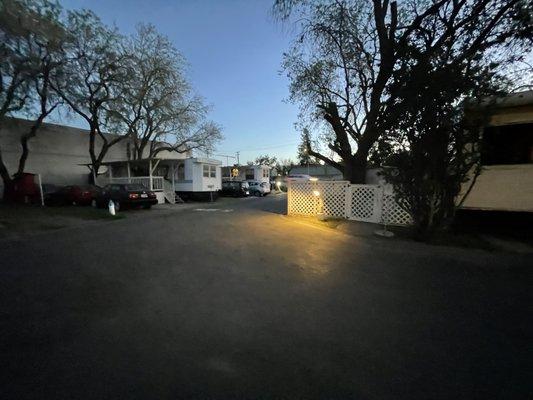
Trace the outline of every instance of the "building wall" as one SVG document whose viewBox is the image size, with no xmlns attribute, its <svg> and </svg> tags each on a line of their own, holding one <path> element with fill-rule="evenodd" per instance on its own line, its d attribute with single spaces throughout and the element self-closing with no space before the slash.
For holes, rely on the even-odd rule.
<svg viewBox="0 0 533 400">
<path fill-rule="evenodd" d="M 500 165 L 484 167 L 483 171 L 478 177 L 470 193 L 463 204 L 463 208 L 472 209 L 509 211 L 522 211 L 533 212 L 533 164 L 521 164 L 519 165 Z M 466 190 L 467 184 L 462 189 Z"/>
<path fill-rule="evenodd" d="M 529 212 L 533 212 L 533 164 L 496 165 L 484 166 L 473 187 L 463 204 L 463 208 L 470 209 Z M 519 104 L 514 104 L 497 109 L 490 118 L 489 126 L 496 126 L 533 123 L 533 91 L 517 96 Z M 463 194 L 469 188 L 470 182 L 463 184 Z M 529 133 L 533 135 L 533 131 Z"/>
<path fill-rule="evenodd" d="M 40 174 L 43 182 L 60 185 L 71 184 L 82 184 L 88 182 L 89 170 L 87 166 L 83 165 L 91 162 L 89 152 L 89 134 L 87 130 L 60 125 L 44 123 L 36 136 L 29 141 L 29 154 L 24 172 Z M 29 131 L 32 121 L 13 118 L 8 118 L 4 122 L 0 132 L 0 148 L 4 162 L 11 174 L 16 172 L 21 151 L 20 142 L 20 137 Z M 111 147 L 105 157 L 103 161 L 118 161 L 127 159 L 127 139 Z M 177 153 L 161 152 L 157 157 L 164 158 L 187 158 L 188 153 Z M 101 140 L 97 137 L 96 147 L 99 151 L 101 144 Z M 0 193 L 3 193 L 2 183 L 0 179 Z M 105 167 L 101 167 L 100 173 L 105 172 Z"/>
</svg>

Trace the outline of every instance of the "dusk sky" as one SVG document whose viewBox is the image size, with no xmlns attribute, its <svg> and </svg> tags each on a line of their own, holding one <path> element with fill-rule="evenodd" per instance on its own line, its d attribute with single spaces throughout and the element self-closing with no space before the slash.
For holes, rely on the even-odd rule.
<svg viewBox="0 0 533 400">
<path fill-rule="evenodd" d="M 291 38 L 287 30 L 271 17 L 272 0 L 116 0 L 61 0 L 61 4 L 68 9 L 88 8 L 92 10 L 107 24 L 115 24 L 123 34 L 131 34 L 138 22 L 153 23 L 161 33 L 168 36 L 175 46 L 189 61 L 189 78 L 197 92 L 213 107 L 210 118 L 222 125 L 225 139 L 218 147 L 215 153 L 233 155 L 240 150 L 240 163 L 255 159 L 257 155 L 266 153 L 282 158 L 295 158 L 299 135 L 292 126 L 297 118 L 296 106 L 283 102 L 288 96 L 288 80 L 279 74 L 283 51 L 288 49 Z M 227 159 L 217 157 L 225 163 Z"/>
</svg>

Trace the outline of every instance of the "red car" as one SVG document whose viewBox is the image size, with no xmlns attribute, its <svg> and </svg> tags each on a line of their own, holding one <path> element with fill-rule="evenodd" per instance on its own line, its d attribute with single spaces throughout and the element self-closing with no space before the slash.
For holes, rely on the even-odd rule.
<svg viewBox="0 0 533 400">
<path fill-rule="evenodd" d="M 55 192 L 50 194 L 48 199 L 45 199 L 45 203 L 52 205 L 91 205 L 96 198 L 100 191 L 99 187 L 92 185 L 69 185 L 61 188 Z"/>
</svg>

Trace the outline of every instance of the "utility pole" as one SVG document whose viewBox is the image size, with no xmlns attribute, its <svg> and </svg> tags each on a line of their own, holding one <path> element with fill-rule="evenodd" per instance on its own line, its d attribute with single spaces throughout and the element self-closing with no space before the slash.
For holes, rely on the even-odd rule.
<svg viewBox="0 0 533 400">
<path fill-rule="evenodd" d="M 240 164 L 239 160 L 239 156 L 240 152 L 238 150 L 236 153 L 237 163 L 238 166 Z"/>
</svg>

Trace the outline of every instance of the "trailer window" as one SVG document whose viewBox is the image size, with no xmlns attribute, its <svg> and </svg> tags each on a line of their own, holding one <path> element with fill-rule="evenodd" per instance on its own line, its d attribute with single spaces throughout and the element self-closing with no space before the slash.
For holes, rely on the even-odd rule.
<svg viewBox="0 0 533 400">
<path fill-rule="evenodd" d="M 482 165 L 497 165 L 524 164 L 533 163 L 533 123 L 522 124 L 488 127 L 484 129 L 482 145 Z"/>
<path fill-rule="evenodd" d="M 203 177 L 207 177 L 216 178 L 216 166 L 203 164 Z"/>
<path fill-rule="evenodd" d="M 246 169 L 245 174 L 246 181 L 247 180 L 253 180 L 254 178 L 254 170 L 252 169 Z"/>
</svg>

